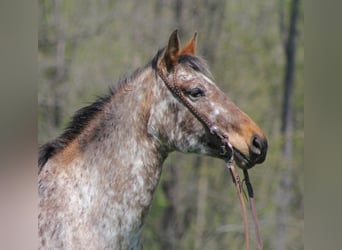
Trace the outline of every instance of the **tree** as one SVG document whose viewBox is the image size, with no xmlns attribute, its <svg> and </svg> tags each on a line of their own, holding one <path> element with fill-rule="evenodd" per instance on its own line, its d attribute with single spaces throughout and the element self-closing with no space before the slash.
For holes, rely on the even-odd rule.
<svg viewBox="0 0 342 250">
<path fill-rule="evenodd" d="M 288 216 L 293 192 L 291 192 L 293 181 L 292 182 L 293 166 L 293 93 L 295 77 L 295 65 L 296 47 L 297 25 L 300 0 L 292 0 L 291 3 L 289 27 L 286 31 L 284 24 L 284 17 L 283 10 L 284 6 L 282 5 L 280 10 L 280 30 L 286 38 L 283 45 L 284 48 L 285 58 L 284 84 L 281 123 L 281 133 L 283 138 L 283 142 L 281 156 L 281 161 L 284 166 L 281 173 L 279 190 L 276 197 L 277 211 L 276 234 L 274 244 L 274 249 L 282 250 L 287 248 L 286 244 L 288 232 L 287 232 L 286 227 L 288 220 Z"/>
</svg>

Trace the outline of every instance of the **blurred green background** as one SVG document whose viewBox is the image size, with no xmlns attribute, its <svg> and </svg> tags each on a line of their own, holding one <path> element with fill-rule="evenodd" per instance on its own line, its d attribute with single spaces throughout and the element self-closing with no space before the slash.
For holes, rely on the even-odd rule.
<svg viewBox="0 0 342 250">
<path fill-rule="evenodd" d="M 266 162 L 249 171 L 254 188 L 257 210 L 265 249 L 304 249 L 303 235 L 304 227 L 304 59 L 304 14 L 302 2 L 297 0 L 261 1 L 233 0 L 194 0 L 184 1 L 152 0 L 148 1 L 80 0 L 38 0 L 38 142 L 41 144 L 59 135 L 75 111 L 94 100 L 96 96 L 106 93 L 109 85 L 115 85 L 120 77 L 147 63 L 160 48 L 164 47 L 170 34 L 175 28 L 179 28 L 181 41 L 185 44 L 194 32 L 198 32 L 198 54 L 207 60 L 217 83 L 238 106 L 253 118 L 264 131 L 269 141 L 269 150 Z M 162 177 L 143 233 L 145 249 L 243 249 L 244 241 L 242 220 L 239 203 L 229 175 L 222 161 L 207 157 L 174 153 L 165 162 Z M 254 236 L 252 232 L 252 247 L 255 248 Z"/>
</svg>

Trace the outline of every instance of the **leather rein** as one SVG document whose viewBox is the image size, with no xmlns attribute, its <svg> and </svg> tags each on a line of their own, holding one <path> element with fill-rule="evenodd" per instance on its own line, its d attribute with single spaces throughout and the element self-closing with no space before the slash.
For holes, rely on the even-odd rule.
<svg viewBox="0 0 342 250">
<path fill-rule="evenodd" d="M 241 180 L 239 176 L 234 167 L 233 163 L 234 147 L 230 144 L 228 135 L 222 131 L 211 121 L 205 116 L 196 109 L 188 100 L 184 95 L 181 89 L 176 83 L 176 74 L 177 70 L 175 65 L 173 72 L 173 78 L 171 82 L 163 72 L 160 67 L 157 67 L 157 71 L 159 76 L 163 81 L 167 87 L 175 96 L 179 98 L 183 105 L 187 107 L 192 114 L 203 124 L 209 129 L 210 133 L 216 136 L 221 140 L 223 144 L 222 148 L 223 150 L 223 154 L 230 152 L 230 156 L 226 164 L 226 168 L 227 167 L 232 177 L 232 180 L 235 185 L 236 189 L 239 199 L 242 210 L 243 219 L 246 245 L 246 250 L 250 250 L 250 244 L 249 240 L 250 236 L 249 231 L 249 227 L 246 207 L 243 195 L 242 185 Z M 258 248 L 258 250 L 262 250 L 262 243 L 259 231 L 259 226 L 256 214 L 254 202 L 254 194 L 253 190 L 252 185 L 249 178 L 248 172 L 245 168 L 243 171 L 244 175 L 244 181 L 247 188 L 254 225 Z"/>
</svg>

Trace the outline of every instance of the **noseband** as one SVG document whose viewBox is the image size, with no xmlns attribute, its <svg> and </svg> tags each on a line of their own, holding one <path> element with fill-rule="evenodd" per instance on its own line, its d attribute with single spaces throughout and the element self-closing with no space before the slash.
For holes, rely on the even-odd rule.
<svg viewBox="0 0 342 250">
<path fill-rule="evenodd" d="M 212 134 L 220 139 L 222 143 L 223 154 L 230 153 L 228 160 L 226 165 L 232 177 L 232 180 L 235 185 L 236 189 L 239 199 L 242 210 L 243 219 L 244 223 L 245 239 L 246 243 L 246 250 L 250 250 L 249 235 L 249 230 L 247 214 L 246 206 L 244 201 L 241 180 L 235 169 L 233 163 L 233 159 L 234 151 L 233 147 L 229 141 L 228 135 L 221 130 L 210 120 L 203 114 L 196 109 L 187 99 L 176 82 L 177 65 L 173 70 L 173 78 L 171 83 L 160 67 L 157 67 L 157 71 L 159 76 L 163 81 L 167 87 L 174 95 L 178 97 L 183 104 L 210 132 Z M 256 214 L 254 202 L 254 194 L 252 186 L 249 178 L 248 171 L 244 169 L 243 171 L 244 175 L 244 181 L 246 185 L 249 197 L 250 202 L 250 206 L 252 213 L 258 247 L 258 250 L 262 249 L 262 244 L 260 235 L 259 230 L 259 226 Z"/>
</svg>

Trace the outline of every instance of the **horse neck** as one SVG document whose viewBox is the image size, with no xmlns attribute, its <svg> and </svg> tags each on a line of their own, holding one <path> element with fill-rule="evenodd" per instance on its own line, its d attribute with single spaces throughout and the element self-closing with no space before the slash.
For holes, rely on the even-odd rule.
<svg viewBox="0 0 342 250">
<path fill-rule="evenodd" d="M 85 207 L 90 207 L 85 210 L 81 207 L 73 210 L 76 214 L 72 217 L 79 218 L 79 211 L 89 214 L 87 221 L 96 221 L 96 224 L 105 224 L 111 227 L 112 234 L 107 236 L 109 241 L 116 237 L 135 239 L 139 243 L 139 238 L 144 219 L 150 206 L 154 192 L 159 180 L 163 161 L 167 157 L 167 152 L 154 137 L 148 134 L 148 122 L 150 115 L 151 107 L 158 97 L 152 91 L 157 85 L 152 69 L 147 68 L 131 82 L 127 82 L 120 88 L 97 116 L 90 123 L 83 133 L 76 140 L 88 143 L 83 146 L 82 153 L 66 166 L 62 167 L 54 162 L 58 162 L 58 154 L 56 161 L 49 162 L 51 169 L 59 172 L 57 179 L 65 179 L 65 173 L 69 176 L 65 185 L 59 187 L 64 196 L 71 197 L 83 197 L 79 204 Z M 54 188 L 54 194 L 58 200 L 58 191 Z M 98 234 L 106 234 L 108 230 Z M 75 185 L 82 188 L 74 189 Z M 50 169 L 46 165 L 44 169 Z M 69 206 L 64 204 L 60 207 Z M 55 183 L 60 181 L 55 179 Z M 92 218 L 95 214 L 96 218 Z"/>
<path fill-rule="evenodd" d="M 147 130 L 147 125 L 150 113 L 152 103 L 156 97 L 153 92 L 153 87 L 156 83 L 151 67 L 144 70 L 130 82 L 125 83 L 117 92 L 104 110 L 99 119 L 98 126 L 94 128 L 97 132 L 96 138 L 88 145 L 84 153 L 84 161 L 87 166 L 103 173 L 99 174 L 110 179 L 109 181 L 115 185 L 114 190 L 122 190 L 121 194 L 127 194 L 133 190 L 154 190 L 159 178 L 162 163 L 166 157 L 167 153 L 154 138 L 149 135 Z"/>
</svg>

